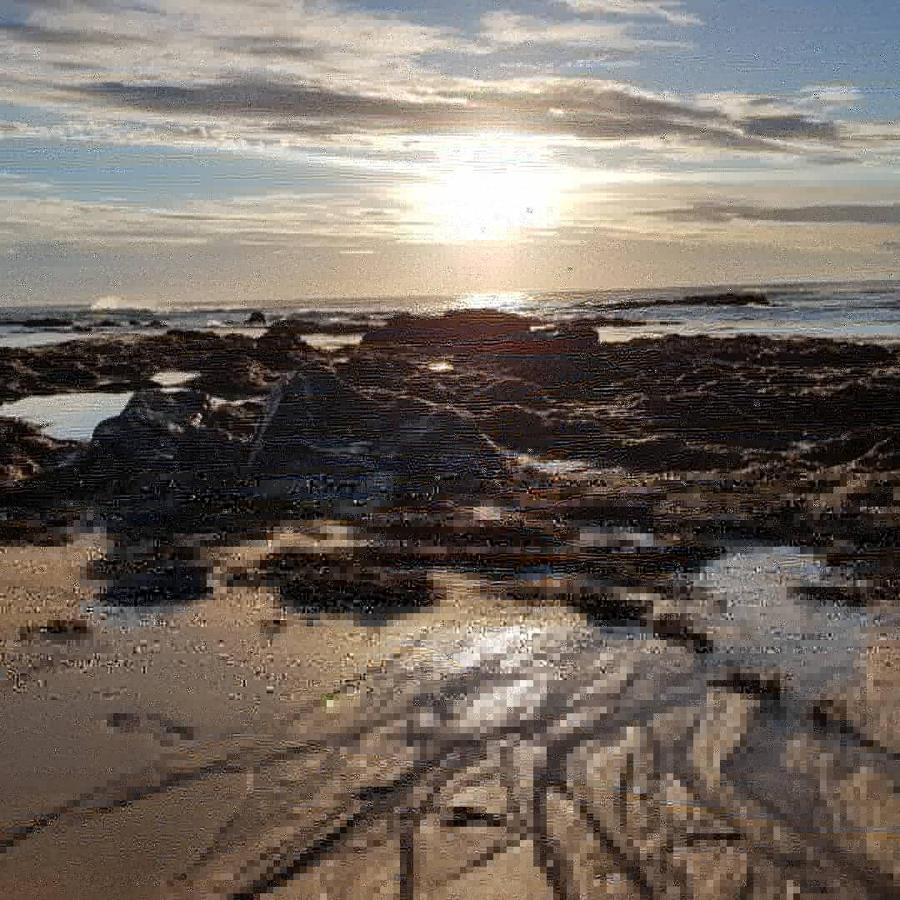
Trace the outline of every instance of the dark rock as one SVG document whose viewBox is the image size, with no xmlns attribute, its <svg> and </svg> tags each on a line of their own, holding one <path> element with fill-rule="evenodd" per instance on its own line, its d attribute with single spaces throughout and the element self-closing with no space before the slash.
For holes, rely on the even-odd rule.
<svg viewBox="0 0 900 900">
<path fill-rule="evenodd" d="M 71 326 L 73 322 L 72 318 L 52 317 L 53 316 L 39 317 L 28 317 L 20 319 L 9 319 L 5 320 L 0 324 L 20 326 L 32 328 L 66 328 Z"/>
<path fill-rule="evenodd" d="M 149 382 L 153 374 L 162 369 L 209 371 L 226 370 L 239 359 L 252 359 L 255 343 L 252 338 L 238 334 L 219 335 L 190 331 L 170 330 L 164 334 L 138 337 L 130 336 L 71 342 L 36 348 L 0 348 L 0 400 L 15 399 L 30 395 L 40 395 L 97 389 L 101 384 L 114 382 L 140 388 Z"/>
<path fill-rule="evenodd" d="M 543 452 L 551 449 L 554 445 L 555 434 L 547 419 L 533 411 L 514 404 L 494 406 L 479 419 L 481 426 L 487 435 L 500 446 L 521 453 Z"/>
<path fill-rule="evenodd" d="M 399 479 L 408 484 L 422 484 L 449 479 L 465 481 L 496 477 L 504 470 L 499 453 L 472 421 L 454 411 L 418 399 L 357 390 L 323 364 L 310 362 L 293 378 L 273 393 L 265 426 L 261 429 L 253 456 L 253 471 L 260 477 L 298 477 L 321 476 Z"/>
<path fill-rule="evenodd" d="M 745 671 L 734 669 L 729 671 L 723 678 L 710 679 L 708 683 L 711 687 L 723 688 L 736 693 L 767 698 L 777 701 L 781 699 L 785 691 L 785 677 L 776 672 L 767 672 Z"/>
<path fill-rule="evenodd" d="M 252 311 L 245 321 L 245 325 L 253 327 L 260 326 L 265 326 L 267 323 L 266 317 L 261 311 Z"/>
<path fill-rule="evenodd" d="M 303 340 L 303 335 L 310 331 L 301 324 L 290 320 L 283 320 L 270 326 L 266 332 L 256 340 L 256 356 L 264 363 L 277 366 L 285 364 L 286 360 L 302 358 L 311 355 L 316 355 L 314 349 Z"/>
<path fill-rule="evenodd" d="M 120 540 L 115 544 L 107 557 L 96 560 L 89 564 L 86 571 L 88 578 L 99 583 L 98 598 L 105 603 L 124 606 L 153 606 L 188 602 L 206 595 L 211 591 L 208 562 L 196 547 L 166 544 L 156 540 L 149 546 Z"/>
<path fill-rule="evenodd" d="M 701 294 L 687 295 L 680 301 L 680 305 L 732 306 L 761 305 L 771 305 L 768 298 L 763 292 L 729 292 L 710 294 Z"/>
<path fill-rule="evenodd" d="M 283 321 L 288 324 L 293 331 L 299 334 L 309 334 L 313 333 L 333 335 L 337 336 L 344 335 L 357 335 L 365 332 L 369 327 L 369 322 L 345 320 L 338 321 L 332 320 L 324 320 L 311 317 L 293 316 Z"/>
<path fill-rule="evenodd" d="M 269 393 L 279 380 L 280 375 L 259 362 L 247 357 L 240 357 L 229 364 L 211 369 L 192 381 L 192 388 L 225 399 L 236 399 L 257 396 Z"/>
<path fill-rule="evenodd" d="M 537 333 L 531 331 L 532 326 L 538 327 L 541 323 L 536 319 L 490 310 L 450 311 L 441 316 L 427 317 L 404 314 L 393 317 L 383 326 L 366 332 L 363 341 L 363 345 L 389 345 L 399 348 L 415 347 L 420 350 L 453 346 L 473 347 L 512 342 L 531 342 L 538 338 Z"/>
<path fill-rule="evenodd" d="M 164 472 L 195 469 L 210 470 L 230 470 L 244 461 L 252 431 L 241 412 L 214 405 L 207 394 L 188 390 L 175 391 L 147 390 L 136 393 L 120 415 L 100 423 L 95 430 L 88 452 L 88 464 L 101 472 L 136 471 L 156 475 Z"/>
<path fill-rule="evenodd" d="M 547 398 L 542 386 L 536 383 L 517 378 L 510 378 L 501 376 L 484 383 L 482 380 L 475 384 L 473 390 L 463 393 L 459 400 L 466 408 L 475 411 L 491 407 L 496 404 L 509 404 L 533 407 L 543 407 L 546 403 Z"/>
<path fill-rule="evenodd" d="M 427 572 L 421 569 L 406 571 L 355 566 L 349 563 L 341 567 L 312 565 L 298 566 L 292 571 L 282 573 L 280 588 L 282 601 L 290 611 L 310 615 L 351 615 L 360 621 L 381 620 L 392 615 L 431 606 L 433 599 Z"/>
<path fill-rule="evenodd" d="M 651 625 L 653 635 L 658 638 L 682 645 L 692 650 L 696 653 L 712 653 L 713 645 L 708 635 L 697 629 L 688 616 L 677 613 L 667 613 L 653 618 Z"/>
<path fill-rule="evenodd" d="M 36 425 L 17 419 L 0 417 L 0 482 L 19 482 L 30 479 L 61 464 L 78 452 L 80 446 L 77 442 L 56 440 L 47 436 Z"/>
</svg>

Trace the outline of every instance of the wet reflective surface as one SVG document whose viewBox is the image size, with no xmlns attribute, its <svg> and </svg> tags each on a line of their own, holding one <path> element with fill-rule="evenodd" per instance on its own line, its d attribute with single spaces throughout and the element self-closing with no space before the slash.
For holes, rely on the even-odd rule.
<svg viewBox="0 0 900 900">
<path fill-rule="evenodd" d="M 0 416 L 15 417 L 43 426 L 46 434 L 57 439 L 83 441 L 90 440 L 95 428 L 101 421 L 119 415 L 133 396 L 133 392 L 74 392 L 45 396 L 35 396 L 0 405 Z"/>
<path fill-rule="evenodd" d="M 823 612 L 802 598 L 801 589 L 833 577 L 814 552 L 746 543 L 728 550 L 692 576 L 694 626 L 711 634 L 714 647 L 704 654 L 654 636 L 647 627 L 596 627 L 574 614 L 501 602 L 491 581 L 449 571 L 432 573 L 437 606 L 367 630 L 327 617 L 309 625 L 297 618 L 266 632 L 251 624 L 266 604 L 257 590 L 232 588 L 192 607 L 142 610 L 140 616 L 83 604 L 91 630 L 86 640 L 30 643 L 44 661 L 4 704 L 19 726 L 8 756 L 13 791 L 6 816 L 0 882 L 6 890 L 23 878 L 41 887 L 40 896 L 97 896 L 114 889 L 117 896 L 358 896 L 359 885 L 394 896 L 497 896 L 497 877 L 514 896 L 579 896 L 577 884 L 600 883 L 632 896 L 665 894 L 675 884 L 697 896 L 699 872 L 712 884 L 757 884 L 755 896 L 782 896 L 794 883 L 842 897 L 884 897 L 891 887 L 890 800 L 881 792 L 896 775 L 893 754 L 835 728 L 814 707 L 828 685 L 866 672 L 868 651 L 895 621 L 850 608 Z M 344 553 L 365 545 L 346 527 L 324 521 L 280 540 Z M 217 583 L 279 544 L 272 542 L 226 553 L 213 568 Z M 4 563 L 18 568 L 26 585 L 53 556 L 7 550 Z M 66 777 L 64 760 L 73 745 L 95 760 Z M 36 761 L 50 781 L 32 782 Z M 80 553 L 98 553 L 87 536 Z M 135 860 L 131 841 L 146 849 Z"/>
</svg>

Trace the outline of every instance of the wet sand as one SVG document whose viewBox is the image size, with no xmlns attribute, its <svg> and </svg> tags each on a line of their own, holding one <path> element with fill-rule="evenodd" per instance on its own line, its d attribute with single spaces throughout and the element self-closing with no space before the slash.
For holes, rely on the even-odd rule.
<svg viewBox="0 0 900 900">
<path fill-rule="evenodd" d="M 452 573 L 433 575 L 440 599 L 436 607 L 372 628 L 329 618 L 265 629 L 280 608 L 278 597 L 263 589 L 223 589 L 185 610 L 85 613 L 84 561 L 99 548 L 89 537 L 68 548 L 4 548 L 3 664 L 20 676 L 4 686 L 4 833 L 62 807 L 59 817 L 4 852 L 0 869 L 4 895 L 29 897 L 214 895 L 256 890 L 269 877 L 276 896 L 402 896 L 403 832 L 396 817 L 412 800 L 398 792 L 321 865 L 294 872 L 284 859 L 360 806 L 359 788 L 390 784 L 442 741 L 472 755 L 447 767 L 445 787 L 410 788 L 426 805 L 415 835 L 415 896 L 551 896 L 530 825 L 511 826 L 510 771 L 518 794 L 553 739 L 566 745 L 564 784 L 550 791 L 546 826 L 573 879 L 588 877 L 587 896 L 637 896 L 636 870 L 658 886 L 702 871 L 709 885 L 690 896 L 732 896 L 723 885 L 755 865 L 763 847 L 794 855 L 788 830 L 799 807 L 818 871 L 830 872 L 830 896 L 874 896 L 895 877 L 893 782 L 898 733 L 891 700 L 898 687 L 896 621 L 856 621 L 819 653 L 846 654 L 840 671 L 826 673 L 800 653 L 777 661 L 795 690 L 783 711 L 765 709 L 765 694 L 726 687 L 730 661 L 744 664 L 773 651 L 771 634 L 792 627 L 802 652 L 818 638 L 772 609 L 769 618 L 721 614 L 722 590 L 753 605 L 746 575 L 768 565 L 759 583 L 772 603 L 807 559 L 747 550 L 708 568 L 708 629 L 723 650 L 702 656 L 631 629 L 596 630 L 571 610 L 491 601 L 491 585 Z M 716 829 L 729 834 L 756 815 L 754 839 L 680 848 L 679 876 L 663 866 L 655 841 L 669 841 L 700 816 L 730 818 Z M 803 707 L 829 690 L 867 737 L 855 741 L 814 728 Z M 621 786 L 609 767 L 627 751 L 635 780 L 633 844 L 623 843 L 616 803 Z M 19 630 L 33 622 L 83 616 L 91 627 L 87 637 L 22 637 Z M 223 552 L 218 571 L 253 565 L 259 545 Z M 674 767 L 668 787 L 665 755 L 693 734 L 689 769 Z M 722 784 L 721 766 L 740 753 L 754 753 L 739 780 Z M 612 828 L 610 848 L 585 825 L 584 804 Z M 790 866 L 808 879 L 814 859 L 802 854 Z M 291 533 L 275 538 L 272 546 L 310 545 Z M 521 797 L 515 815 L 535 815 Z M 98 791 L 80 808 L 71 800 Z M 746 794 L 748 767 L 757 783 Z M 490 860 L 466 870 L 485 853 Z"/>
</svg>

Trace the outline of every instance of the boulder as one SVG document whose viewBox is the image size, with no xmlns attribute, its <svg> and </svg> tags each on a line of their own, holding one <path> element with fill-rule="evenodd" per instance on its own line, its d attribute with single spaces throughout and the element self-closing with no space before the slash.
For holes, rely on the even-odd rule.
<svg viewBox="0 0 900 900">
<path fill-rule="evenodd" d="M 257 310 L 253 310 L 245 321 L 245 325 L 251 327 L 265 327 L 267 323 L 266 316 L 261 312 Z"/>
<path fill-rule="evenodd" d="M 208 395 L 195 391 L 146 390 L 137 392 L 120 415 L 100 423 L 95 430 L 88 451 L 90 461 L 99 469 L 113 472 L 134 471 L 153 475 L 190 469 L 207 471 L 229 469 L 242 463 L 255 427 L 256 416 L 250 411 L 237 405 L 233 408 L 213 403 Z"/>
<path fill-rule="evenodd" d="M 194 380 L 192 386 L 198 390 L 226 399 L 236 399 L 268 394 L 279 380 L 279 375 L 260 363 L 248 357 L 238 357 L 233 362 L 209 370 Z"/>
<path fill-rule="evenodd" d="M 307 355 L 315 354 L 314 349 L 303 340 L 303 335 L 310 332 L 302 323 L 289 320 L 282 320 L 271 325 L 264 334 L 257 339 L 255 352 L 258 359 L 269 365 L 278 366 L 284 364 L 287 360 L 301 358 Z"/>
<path fill-rule="evenodd" d="M 471 348 L 501 343 L 532 341 L 536 334 L 531 329 L 542 324 L 537 319 L 491 310 L 450 311 L 440 316 L 418 316 L 410 314 L 401 314 L 393 317 L 384 325 L 366 332 L 363 341 L 364 345 L 390 345 L 399 349 L 410 347 L 422 350 L 452 346 Z"/>
<path fill-rule="evenodd" d="M 499 477 L 504 471 L 500 453 L 477 427 L 474 421 L 451 409 L 416 398 L 356 389 L 322 363 L 310 362 L 272 394 L 266 419 L 256 440 L 251 463 L 252 473 L 259 479 L 340 479 L 361 485 L 377 482 L 386 485 L 398 484 L 419 488 L 443 482 L 474 484 L 482 479 Z"/>
</svg>

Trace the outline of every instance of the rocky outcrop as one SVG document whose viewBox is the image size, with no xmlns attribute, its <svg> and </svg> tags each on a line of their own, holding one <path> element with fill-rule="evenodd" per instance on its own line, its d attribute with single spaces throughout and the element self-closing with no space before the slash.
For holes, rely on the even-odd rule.
<svg viewBox="0 0 900 900">
<path fill-rule="evenodd" d="M 16 483 L 28 480 L 45 471 L 61 464 L 77 453 L 79 444 L 73 442 L 56 440 L 47 436 L 36 426 L 22 420 L 0 417 L 0 483 Z"/>
<path fill-rule="evenodd" d="M 259 360 L 265 364 L 275 367 L 280 367 L 289 362 L 301 361 L 316 354 L 312 347 L 303 340 L 303 336 L 310 331 L 301 324 L 287 319 L 272 325 L 257 341 L 255 354 Z"/>
<path fill-rule="evenodd" d="M 88 451 L 87 466 L 111 473 L 132 472 L 154 476 L 176 471 L 230 471 L 242 464 L 258 421 L 260 409 L 251 405 L 216 404 L 208 395 L 192 390 L 174 391 L 151 390 L 137 392 L 120 415 L 102 422 L 96 427 Z"/>
<path fill-rule="evenodd" d="M 74 343 L 25 351 L 0 350 L 0 396 L 100 389 L 114 383 L 139 392 L 123 416 L 101 428 L 89 455 L 100 472 L 104 454 L 122 471 L 182 471 L 249 467 L 256 480 L 292 479 L 379 480 L 385 485 L 473 484 L 502 474 L 502 452 L 536 454 L 640 472 L 754 470 L 776 464 L 798 474 L 848 463 L 863 471 L 895 469 L 900 398 L 900 362 L 896 348 L 811 339 L 779 340 L 750 336 L 727 339 L 675 336 L 599 344 L 593 320 L 548 325 L 531 318 L 493 311 L 468 310 L 427 317 L 399 315 L 367 333 L 362 345 L 331 366 L 302 339 L 307 320 L 276 322 L 258 339 L 178 331 L 146 338 Z M 204 393 L 145 391 L 152 374 L 166 367 L 200 372 L 191 385 Z M 221 406 L 203 395 L 229 399 L 262 398 L 271 393 L 265 425 L 255 434 L 260 414 L 238 404 Z"/>
<path fill-rule="evenodd" d="M 499 452 L 470 419 L 453 410 L 408 396 L 358 390 L 323 364 L 310 363 L 272 395 L 267 418 L 257 437 L 251 463 L 253 474 L 261 479 L 328 477 L 338 479 L 382 478 L 408 486 L 422 486 L 447 482 L 474 482 L 499 476 L 504 471 Z"/>
<path fill-rule="evenodd" d="M 431 348 L 474 349 L 481 346 L 527 342 L 532 343 L 537 334 L 530 329 L 541 325 L 540 320 L 492 310 L 470 310 L 448 312 L 440 316 L 427 317 L 404 314 L 394 316 L 384 326 L 368 331 L 363 338 L 363 345 L 380 346 L 390 345 L 400 350 L 412 348 L 426 352 Z"/>
<path fill-rule="evenodd" d="M 247 356 L 238 358 L 226 365 L 205 372 L 192 381 L 192 386 L 198 390 L 224 399 L 233 400 L 264 395 L 268 394 L 279 381 L 280 374 L 253 358 Z"/>
<path fill-rule="evenodd" d="M 730 292 L 707 294 L 695 294 L 687 295 L 680 301 L 680 305 L 727 306 L 771 305 L 767 295 L 761 292 L 752 291 L 744 292 Z"/>
<path fill-rule="evenodd" d="M 255 346 L 253 339 L 238 334 L 224 335 L 172 330 L 160 335 L 73 341 L 43 348 L 0 348 L 0 401 L 17 399 L 25 396 L 109 389 L 110 384 L 132 389 L 151 386 L 153 374 L 161 370 L 198 371 L 202 373 L 228 373 L 238 359 L 252 358 Z"/>
</svg>

